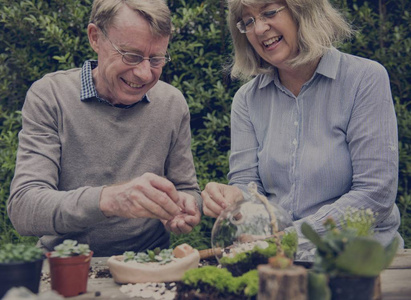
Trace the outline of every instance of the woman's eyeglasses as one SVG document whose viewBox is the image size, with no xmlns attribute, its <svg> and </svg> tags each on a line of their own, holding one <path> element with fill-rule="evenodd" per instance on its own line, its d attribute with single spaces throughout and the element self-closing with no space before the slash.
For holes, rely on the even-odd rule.
<svg viewBox="0 0 411 300">
<path fill-rule="evenodd" d="M 256 19 L 257 18 L 261 20 L 261 21 L 266 23 L 267 19 L 271 19 L 275 17 L 277 13 L 281 11 L 287 7 L 285 6 L 280 7 L 280 8 L 272 10 L 268 10 L 261 12 L 255 19 L 254 17 L 250 17 L 245 20 L 240 20 L 236 25 L 238 29 L 241 33 L 245 33 L 249 32 L 253 29 L 255 25 Z"/>
</svg>

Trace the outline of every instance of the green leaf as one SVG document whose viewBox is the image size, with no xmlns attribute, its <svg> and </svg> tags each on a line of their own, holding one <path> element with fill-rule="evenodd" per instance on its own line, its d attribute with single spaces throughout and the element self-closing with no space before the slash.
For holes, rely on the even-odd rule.
<svg viewBox="0 0 411 300">
<path fill-rule="evenodd" d="M 399 240 L 396 236 L 391 242 L 385 249 L 384 261 L 383 265 L 384 269 L 388 267 L 391 263 L 393 261 L 394 257 L 398 250 L 399 242 Z"/>
<path fill-rule="evenodd" d="M 318 249 L 322 251 L 327 252 L 329 251 L 329 247 L 324 243 L 320 236 L 308 223 L 304 222 L 301 227 L 301 231 L 307 239 L 309 239 Z"/>
<path fill-rule="evenodd" d="M 336 265 L 339 269 L 351 274 L 363 276 L 377 276 L 384 269 L 386 260 L 385 259 L 385 249 L 378 241 L 367 237 L 358 237 L 347 244 L 344 252 L 339 255 L 336 260 Z"/>
</svg>

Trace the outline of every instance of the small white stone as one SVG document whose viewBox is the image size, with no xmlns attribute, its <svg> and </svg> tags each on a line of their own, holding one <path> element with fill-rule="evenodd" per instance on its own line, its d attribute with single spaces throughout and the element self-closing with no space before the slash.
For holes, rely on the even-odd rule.
<svg viewBox="0 0 411 300">
<path fill-rule="evenodd" d="M 140 296 L 144 298 L 148 298 L 152 296 L 152 291 L 150 290 L 145 290 L 141 292 Z"/>
</svg>

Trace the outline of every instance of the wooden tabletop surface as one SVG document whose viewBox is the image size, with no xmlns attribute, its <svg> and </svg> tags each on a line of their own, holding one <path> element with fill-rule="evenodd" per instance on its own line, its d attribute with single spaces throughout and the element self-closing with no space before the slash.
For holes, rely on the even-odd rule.
<svg viewBox="0 0 411 300">
<path fill-rule="evenodd" d="M 388 269 L 384 270 L 381 274 L 381 284 L 382 300 L 411 300 L 411 249 L 406 249 L 398 252 L 393 262 Z M 99 278 L 102 276 L 98 274 L 97 278 L 89 278 L 88 282 L 87 293 L 75 297 L 67 298 L 65 299 L 98 299 L 102 300 L 111 299 L 130 299 L 128 296 L 120 291 L 121 285 L 115 283 L 112 278 Z M 100 270 L 104 273 L 109 269 L 106 265 L 107 257 L 94 257 L 91 266 L 93 270 Z M 50 290 L 50 282 L 42 281 L 40 285 L 40 292 Z M 46 260 L 43 268 L 44 272 L 48 272 L 48 265 Z M 136 297 L 131 299 L 141 300 L 145 298 Z"/>
</svg>

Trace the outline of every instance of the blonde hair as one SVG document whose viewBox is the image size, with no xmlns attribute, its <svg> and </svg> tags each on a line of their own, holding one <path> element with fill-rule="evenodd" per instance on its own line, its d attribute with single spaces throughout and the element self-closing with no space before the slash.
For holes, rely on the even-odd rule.
<svg viewBox="0 0 411 300">
<path fill-rule="evenodd" d="M 105 32 L 107 32 L 108 28 L 115 24 L 115 19 L 119 10 L 123 5 L 127 5 L 131 9 L 143 16 L 149 23 L 153 34 L 159 36 L 170 36 L 172 31 L 171 14 L 169 9 L 164 0 L 94 0 L 90 17 L 89 22 L 94 24 Z"/>
<path fill-rule="evenodd" d="M 299 52 L 297 56 L 289 61 L 288 64 L 293 67 L 300 66 L 311 62 L 321 57 L 327 50 L 350 37 L 352 33 L 352 29 L 350 25 L 336 9 L 332 7 L 328 0 L 284 0 L 280 1 L 272 0 L 228 0 L 228 25 L 231 33 L 234 49 L 234 56 L 231 68 L 231 77 L 246 80 L 255 75 L 259 74 L 270 73 L 274 67 L 263 60 L 254 49 L 249 42 L 245 34 L 239 32 L 236 26 L 237 22 L 241 20 L 243 7 L 271 3 L 280 3 L 285 4 L 298 28 L 297 37 L 297 43 Z"/>
</svg>

